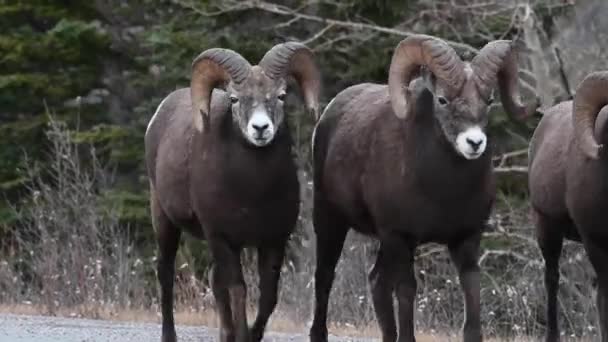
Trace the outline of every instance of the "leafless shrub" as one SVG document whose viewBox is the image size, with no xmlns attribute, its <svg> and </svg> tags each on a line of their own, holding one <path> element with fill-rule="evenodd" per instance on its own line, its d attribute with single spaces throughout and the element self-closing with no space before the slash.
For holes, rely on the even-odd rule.
<svg viewBox="0 0 608 342">
<path fill-rule="evenodd" d="M 147 263 L 138 256 L 129 238 L 126 227 L 119 224 L 113 209 L 104 202 L 103 192 L 108 190 L 109 180 L 96 157 L 92 147 L 84 157 L 79 154 L 79 149 L 66 125 L 51 118 L 47 132 L 49 165 L 47 169 L 39 169 L 35 163 L 29 162 L 25 170 L 31 181 L 28 186 L 26 199 L 18 209 L 21 221 L 11 240 L 11 255 L 0 265 L 0 295 L 4 303 L 22 302 L 44 307 L 48 313 L 53 314 L 58 308 L 74 307 L 77 314 L 95 317 L 101 308 L 119 308 L 148 305 L 149 289 L 145 276 Z"/>
</svg>

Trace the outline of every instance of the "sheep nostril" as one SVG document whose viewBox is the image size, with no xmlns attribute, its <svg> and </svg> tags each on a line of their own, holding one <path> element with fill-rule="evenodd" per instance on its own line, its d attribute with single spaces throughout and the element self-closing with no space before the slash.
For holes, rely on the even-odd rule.
<svg viewBox="0 0 608 342">
<path fill-rule="evenodd" d="M 252 126 L 259 134 L 264 132 L 269 126 L 270 125 L 266 123 L 266 124 L 259 125 L 257 124 L 252 124 Z"/>
<path fill-rule="evenodd" d="M 479 148 L 483 140 L 481 139 L 475 140 L 470 138 L 466 138 L 466 142 L 471 146 L 474 151 L 477 151 Z"/>
</svg>

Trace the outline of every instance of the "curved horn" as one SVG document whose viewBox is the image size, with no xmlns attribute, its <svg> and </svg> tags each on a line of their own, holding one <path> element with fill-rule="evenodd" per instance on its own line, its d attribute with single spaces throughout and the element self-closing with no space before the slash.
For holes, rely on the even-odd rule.
<svg viewBox="0 0 608 342">
<path fill-rule="evenodd" d="M 193 114 L 195 127 L 201 132 L 203 128 L 203 120 L 208 123 L 211 101 L 211 95 L 214 88 L 225 86 L 231 79 L 235 84 L 240 84 L 248 77 L 251 66 L 241 55 L 234 51 L 227 49 L 214 48 L 205 51 L 195 58 L 192 64 L 192 72 L 190 88 Z"/>
<path fill-rule="evenodd" d="M 518 74 L 517 55 L 514 47 L 511 41 L 507 40 L 498 40 L 489 43 L 484 46 L 476 57 L 472 60 L 471 65 L 474 71 L 474 81 L 480 94 L 485 98 L 489 98 L 493 89 L 498 83 L 502 105 L 510 117 L 516 120 L 522 120 L 534 114 L 539 106 L 539 99 L 527 106 L 522 104 L 520 98 L 518 82 Z"/>
<path fill-rule="evenodd" d="M 316 120 L 318 117 L 318 103 L 321 81 L 320 75 L 311 50 L 303 44 L 295 42 L 288 42 L 276 45 L 265 54 L 259 63 L 259 65 L 265 72 L 267 76 L 273 79 L 285 78 L 288 74 L 293 76 L 298 83 L 303 93 L 305 102 L 308 109 L 313 115 Z"/>
<path fill-rule="evenodd" d="M 594 128 L 596 119 L 599 112 L 604 106 L 608 104 L 608 71 L 602 71 L 600 72 L 594 72 L 585 77 L 578 87 L 573 102 L 573 122 L 575 133 L 575 139 L 577 139 L 579 147 L 584 154 L 591 159 L 598 159 L 603 146 L 598 143 L 594 134 Z"/>
<path fill-rule="evenodd" d="M 406 118 L 407 114 L 407 107 L 405 93 L 406 88 L 420 66 L 427 66 L 435 76 L 439 82 L 443 82 L 447 87 L 450 96 L 454 96 L 461 88 L 465 80 L 464 68 L 464 64 L 460 58 L 453 49 L 447 43 L 440 39 L 426 35 L 412 35 L 400 42 L 394 52 L 391 62 L 389 73 L 389 92 L 392 106 L 395 114 L 402 119 Z"/>
</svg>

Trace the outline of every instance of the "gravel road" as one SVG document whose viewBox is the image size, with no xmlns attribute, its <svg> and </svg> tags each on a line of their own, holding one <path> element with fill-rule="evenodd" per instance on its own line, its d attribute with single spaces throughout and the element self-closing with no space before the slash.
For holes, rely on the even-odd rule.
<svg viewBox="0 0 608 342">
<path fill-rule="evenodd" d="M 151 323 L 125 322 L 119 322 L 96 320 L 38 316 L 14 315 L 6 314 L 0 316 L 0 342 L 131 342 L 149 342 L 160 341 L 160 325 Z M 203 342 L 217 341 L 217 333 L 216 329 L 200 327 L 178 326 L 177 331 L 180 342 L 192 341 Z M 308 341 L 307 336 L 303 334 L 286 334 L 270 333 L 265 337 L 264 342 L 275 342 Z M 370 342 L 370 340 L 349 338 L 342 338 L 332 337 L 331 342 Z"/>
</svg>

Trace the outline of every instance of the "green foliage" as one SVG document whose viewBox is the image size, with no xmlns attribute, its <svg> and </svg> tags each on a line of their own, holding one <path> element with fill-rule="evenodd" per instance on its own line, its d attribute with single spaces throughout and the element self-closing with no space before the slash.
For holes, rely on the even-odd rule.
<svg viewBox="0 0 608 342">
<path fill-rule="evenodd" d="M 103 193 L 103 203 L 107 211 L 116 210 L 116 211 L 112 213 L 117 215 L 122 224 L 142 226 L 149 224 L 150 217 L 148 204 L 149 202 L 149 195 L 147 191 L 141 192 L 132 192 L 118 189 L 114 189 Z M 142 237 L 137 234 L 136 239 Z"/>
<path fill-rule="evenodd" d="M 47 108 L 74 123 L 82 118 L 89 118 L 89 114 L 95 115 L 95 122 L 101 119 L 98 105 L 84 104 L 78 108 L 65 106 L 66 101 L 85 95 L 93 89 L 102 85 L 99 72 L 103 65 L 103 61 L 110 53 L 109 46 L 110 42 L 106 34 L 99 26 L 99 22 L 92 21 L 92 8 L 88 5 L 41 1 L 2 1 L 0 5 L 0 99 L 2 110 L 0 117 L 0 187 L 5 195 L 1 200 L 16 201 L 22 188 L 29 179 L 23 173 L 23 164 L 26 157 L 30 160 L 44 161 L 47 141 L 44 133 Z M 13 220 L 11 215 L 1 215 L 0 224 Z"/>
<path fill-rule="evenodd" d="M 82 5 L 50 4 L 45 1 L 4 1 L 0 6 L 0 24 L 2 28 L 0 36 L 0 101 L 3 111 L 0 115 L 0 183 L 3 189 L 7 191 L 10 200 L 14 200 L 18 189 L 26 179 L 19 170 L 25 157 L 36 160 L 43 159 L 46 140 L 44 134 L 46 105 L 59 114 L 76 119 L 76 112 L 88 113 L 87 106 L 77 109 L 64 107 L 65 101 L 87 93 L 93 88 L 101 84 L 98 73 L 104 57 L 108 54 L 109 41 L 106 36 L 90 19 L 90 8 Z"/>
<path fill-rule="evenodd" d="M 82 132 L 74 132 L 74 138 L 75 142 L 83 144 L 96 146 L 96 150 L 98 157 L 108 164 L 117 167 L 121 170 L 127 172 L 134 169 L 138 169 L 143 164 L 143 132 L 135 127 L 127 127 L 118 125 L 104 124 L 99 124 L 86 131 Z"/>
<path fill-rule="evenodd" d="M 23 162 L 23 158 L 26 152 L 28 157 L 34 159 L 41 158 L 43 154 L 44 136 L 44 131 L 46 120 L 45 116 L 42 115 L 28 120 L 15 121 L 0 125 L 0 157 L 0 187 L 6 195 L 12 195 L 15 189 L 23 184 L 27 179 L 22 171 Z"/>
</svg>

